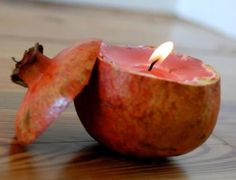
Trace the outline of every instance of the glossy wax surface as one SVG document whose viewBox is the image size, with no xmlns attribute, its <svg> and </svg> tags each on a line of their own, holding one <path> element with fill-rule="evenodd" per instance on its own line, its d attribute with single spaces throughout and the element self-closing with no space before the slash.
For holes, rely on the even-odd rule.
<svg viewBox="0 0 236 180">
<path fill-rule="evenodd" d="M 159 78 L 173 81 L 189 83 L 196 83 L 200 80 L 205 80 L 209 81 L 214 79 L 216 77 L 216 73 L 206 65 L 202 61 L 192 57 L 173 53 L 170 54 L 162 63 L 158 62 L 154 65 L 151 71 L 148 71 L 150 64 L 148 60 L 155 48 L 144 46 L 133 47 L 125 46 L 119 46 L 104 44 L 103 42 L 101 49 L 100 55 L 104 60 L 109 62 L 115 65 L 117 65 L 124 69 L 132 71 L 142 72 L 146 74 L 151 74 Z"/>
</svg>

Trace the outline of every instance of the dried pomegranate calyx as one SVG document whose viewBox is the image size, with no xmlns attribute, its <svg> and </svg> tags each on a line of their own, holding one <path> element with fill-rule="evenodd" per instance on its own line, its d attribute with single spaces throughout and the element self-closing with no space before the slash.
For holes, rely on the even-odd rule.
<svg viewBox="0 0 236 180">
<path fill-rule="evenodd" d="M 51 59 L 43 55 L 43 47 L 41 44 L 37 43 L 36 43 L 34 47 L 32 47 L 25 51 L 23 56 L 22 60 L 18 61 L 14 58 L 12 58 L 14 62 L 16 62 L 15 68 L 11 76 L 11 80 L 15 83 L 20 85 L 24 87 L 29 87 L 34 81 L 40 77 L 51 62 Z"/>
</svg>

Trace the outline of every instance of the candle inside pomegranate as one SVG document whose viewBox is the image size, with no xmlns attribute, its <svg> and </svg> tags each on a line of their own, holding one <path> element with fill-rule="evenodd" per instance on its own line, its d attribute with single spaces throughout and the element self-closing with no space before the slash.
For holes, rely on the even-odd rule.
<svg viewBox="0 0 236 180">
<path fill-rule="evenodd" d="M 95 66 L 89 83 L 79 95 L 75 99 L 75 108 L 82 123 L 90 135 L 95 139 L 111 149 L 117 152 L 128 155 L 142 157 L 172 156 L 184 154 L 194 149 L 203 143 L 210 135 L 216 123 L 220 102 L 220 76 L 210 66 L 204 65 L 202 61 L 187 56 L 171 53 L 165 60 L 161 59 L 149 70 L 152 63 L 148 60 L 153 53 L 154 48 L 148 47 L 133 47 L 110 45 L 103 43 L 100 50 L 100 54 Z"/>
<path fill-rule="evenodd" d="M 214 71 L 207 67 L 201 60 L 188 56 L 172 53 L 162 62 L 157 62 L 149 72 L 148 69 L 150 65 L 149 59 L 153 52 L 154 52 L 154 48 L 142 46 L 138 47 L 116 46 L 106 44 L 102 44 L 100 55 L 102 56 L 104 60 L 112 63 L 119 66 L 123 69 L 126 69 L 130 71 L 139 72 L 149 75 L 153 75 L 159 78 L 177 82 L 193 84 L 206 81 L 213 80 L 216 75 Z"/>
<path fill-rule="evenodd" d="M 28 90 L 16 116 L 16 136 L 19 143 L 24 144 L 32 143 L 59 115 L 67 106 L 70 101 L 74 100 L 76 111 L 82 123 L 90 135 L 95 139 L 116 152 L 137 157 L 153 157 L 181 155 L 194 149 L 206 141 L 215 126 L 220 106 L 220 76 L 213 68 L 194 58 L 173 53 L 169 54 L 171 50 L 163 52 L 166 43 L 159 46 L 153 55 L 154 48 L 148 47 L 134 47 L 107 45 L 99 40 L 92 40 L 80 44 L 76 44 L 61 51 L 58 55 L 51 59 L 43 55 L 41 46 L 37 45 L 25 52 L 22 60 L 16 64 L 16 68 L 11 76 L 14 82 L 28 86 Z M 158 62 L 152 66 L 155 61 L 156 53 Z"/>
</svg>

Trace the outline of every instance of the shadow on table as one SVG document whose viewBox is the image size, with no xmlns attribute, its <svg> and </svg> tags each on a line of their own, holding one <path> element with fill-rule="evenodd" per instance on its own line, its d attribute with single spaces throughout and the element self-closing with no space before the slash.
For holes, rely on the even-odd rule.
<svg viewBox="0 0 236 180">
<path fill-rule="evenodd" d="M 5 151 L 6 154 L 2 158 L 4 166 L 1 166 L 1 163 L 0 166 L 0 179 L 33 179 L 39 176 L 39 174 L 36 169 L 34 165 L 35 162 L 33 160 L 33 154 L 29 153 L 27 149 L 27 147 L 22 146 L 18 144 L 15 138 L 14 137 L 10 143 L 8 141 L 4 142 L 3 141 L 4 147 L 9 147 L 8 151 Z"/>
<path fill-rule="evenodd" d="M 156 159 L 147 158 L 149 159 L 128 157 L 114 152 L 99 144 L 90 146 L 79 151 L 77 157 L 76 157 L 66 164 L 64 170 L 60 171 L 63 173 L 59 176 L 68 178 L 68 176 L 72 179 L 82 177 L 87 178 L 98 179 L 125 178 L 137 178 L 141 179 L 150 178 L 168 178 L 183 179 L 187 179 L 187 178 L 183 170 L 177 165 L 173 159 L 169 158 L 154 158 Z"/>
</svg>

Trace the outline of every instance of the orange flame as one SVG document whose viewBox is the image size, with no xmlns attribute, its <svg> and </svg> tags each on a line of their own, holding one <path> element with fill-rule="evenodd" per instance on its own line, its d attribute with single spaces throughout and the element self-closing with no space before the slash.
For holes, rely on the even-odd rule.
<svg viewBox="0 0 236 180">
<path fill-rule="evenodd" d="M 167 42 L 166 42 L 162 44 L 158 47 L 155 50 L 150 57 L 148 61 L 152 63 L 155 61 L 163 62 L 170 53 L 172 52 L 174 44 L 173 46 L 173 42 L 169 41 Z"/>
</svg>

